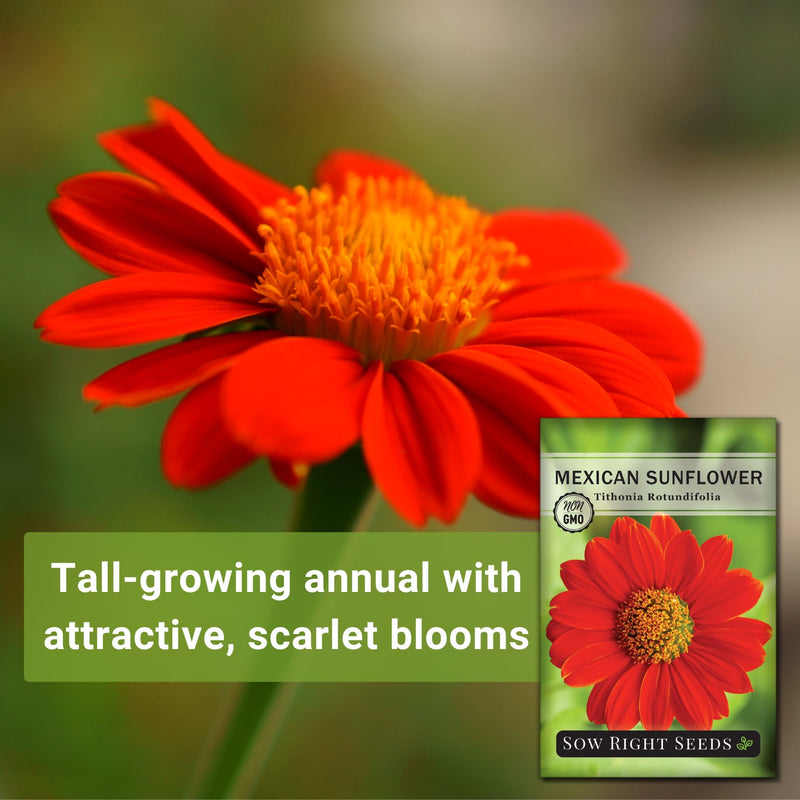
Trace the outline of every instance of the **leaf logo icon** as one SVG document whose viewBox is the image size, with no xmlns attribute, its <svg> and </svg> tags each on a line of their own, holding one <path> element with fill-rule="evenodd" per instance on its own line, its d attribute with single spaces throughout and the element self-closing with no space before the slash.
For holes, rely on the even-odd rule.
<svg viewBox="0 0 800 800">
<path fill-rule="evenodd" d="M 739 743 L 737 743 L 736 748 L 742 751 L 745 751 L 751 747 L 754 740 L 748 739 L 744 736 L 742 736 Z"/>
</svg>

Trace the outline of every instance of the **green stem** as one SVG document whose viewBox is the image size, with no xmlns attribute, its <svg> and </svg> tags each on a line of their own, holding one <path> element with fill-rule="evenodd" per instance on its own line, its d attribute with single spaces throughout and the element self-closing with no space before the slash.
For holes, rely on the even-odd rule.
<svg viewBox="0 0 800 800">
<path fill-rule="evenodd" d="M 233 773 L 226 797 L 231 798 L 250 798 L 270 756 L 300 683 L 274 683 L 261 685 L 273 687 L 274 691 L 269 698 L 267 705 L 263 707 L 263 713 L 259 724 L 255 729 L 247 746 L 242 752 L 238 769 Z"/>
<path fill-rule="evenodd" d="M 206 776 L 193 781 L 191 796 L 207 798 L 228 797 L 233 778 L 239 771 L 242 758 L 256 734 L 280 684 L 274 683 L 248 683 L 239 685 L 234 688 L 235 700 L 235 708 L 231 709 L 228 703 L 223 702 L 222 716 L 227 718 L 227 731 L 223 727 L 222 736 L 215 736 L 216 741 L 209 747 L 204 748 L 207 763 L 211 762 L 213 766 Z M 198 771 L 202 771 L 205 765 L 200 763 Z M 207 753 L 215 747 L 217 752 Z M 213 726 L 219 728 L 220 724 Z"/>
<path fill-rule="evenodd" d="M 297 689 L 298 684 L 248 683 L 232 687 L 226 695 L 216 723 L 212 728 L 187 791 L 187 797 L 219 798 L 249 797 L 263 770 Z M 292 530 L 325 532 L 363 529 L 368 513 L 374 510 L 373 485 L 360 448 L 352 448 L 334 461 L 312 468 L 295 507 Z"/>
<path fill-rule="evenodd" d="M 208 795 L 208 789 L 206 784 L 210 782 L 209 766 L 219 755 L 235 713 L 238 707 L 245 684 L 237 683 L 225 684 L 215 719 L 209 727 L 203 744 L 196 760 L 193 772 L 184 792 L 183 798 L 194 798 Z"/>
<path fill-rule="evenodd" d="M 299 495 L 292 527 L 293 531 L 348 531 L 353 530 L 361 512 L 370 495 L 373 485 L 360 448 L 355 446 L 335 460 L 315 467 L 310 471 L 304 491 Z"/>
</svg>

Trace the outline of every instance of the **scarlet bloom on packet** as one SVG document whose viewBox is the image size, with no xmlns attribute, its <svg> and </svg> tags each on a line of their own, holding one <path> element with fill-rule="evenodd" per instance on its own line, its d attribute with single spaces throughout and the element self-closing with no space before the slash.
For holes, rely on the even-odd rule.
<svg viewBox="0 0 800 800">
<path fill-rule="evenodd" d="M 420 526 L 431 516 L 452 522 L 470 492 L 500 512 L 530 517 L 538 515 L 539 418 L 545 416 L 676 416 L 675 393 L 687 388 L 698 375 L 701 344 L 689 320 L 657 294 L 615 279 L 624 259 L 620 247 L 600 225 L 577 213 L 521 209 L 488 215 L 459 198 L 437 193 L 412 171 L 392 161 L 362 153 L 335 151 L 317 167 L 314 188 L 289 188 L 217 151 L 188 119 L 167 103 L 151 101 L 152 122 L 100 135 L 100 144 L 134 174 L 95 172 L 65 180 L 51 206 L 52 217 L 68 245 L 112 278 L 88 285 L 51 304 L 36 321 L 46 341 L 82 347 L 115 347 L 187 337 L 120 364 L 85 386 L 84 397 L 102 406 L 135 406 L 187 391 L 166 424 L 162 445 L 163 472 L 174 485 L 198 489 L 223 479 L 258 457 L 267 457 L 280 480 L 296 486 L 307 467 L 333 459 L 360 442 L 372 479 L 398 514 Z"/>
<path fill-rule="evenodd" d="M 615 520 L 609 538 L 596 536 L 587 543 L 584 560 L 568 560 L 561 565 L 561 576 L 567 590 L 552 598 L 547 636 L 551 642 L 550 659 L 570 687 L 593 686 L 586 707 L 587 720 L 612 730 L 629 730 L 641 722 L 644 729 L 665 731 L 675 720 L 686 729 L 707 730 L 729 714 L 727 694 L 754 691 L 747 673 L 759 667 L 765 660 L 764 645 L 773 634 L 769 625 L 759 620 L 743 616 L 759 601 L 764 585 L 746 569 L 729 570 L 734 544 L 726 535 L 713 536 L 700 546 L 690 530 L 683 531 L 670 516 L 654 515 L 649 528 L 626 516 Z"/>
</svg>

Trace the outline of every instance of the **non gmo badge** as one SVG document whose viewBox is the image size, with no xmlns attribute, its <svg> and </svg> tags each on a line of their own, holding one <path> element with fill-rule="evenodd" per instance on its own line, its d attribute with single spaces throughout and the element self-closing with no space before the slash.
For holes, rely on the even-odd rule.
<svg viewBox="0 0 800 800">
<path fill-rule="evenodd" d="M 568 532 L 578 532 L 584 530 L 591 523 L 594 513 L 593 507 L 590 501 L 585 495 L 575 492 L 571 492 L 561 496 L 557 501 L 554 507 L 554 517 L 559 527 Z"/>
</svg>

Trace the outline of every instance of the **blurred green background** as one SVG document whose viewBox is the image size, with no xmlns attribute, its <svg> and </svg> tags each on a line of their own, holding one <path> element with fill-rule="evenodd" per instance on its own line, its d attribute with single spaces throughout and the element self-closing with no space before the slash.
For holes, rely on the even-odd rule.
<svg viewBox="0 0 800 800">
<path fill-rule="evenodd" d="M 795 453 L 800 449 L 797 297 L 800 290 L 796 236 L 800 189 L 800 5 L 792 0 L 459 0 L 246 2 L 241 0 L 0 1 L 0 250 L 3 272 L 0 523 L 0 795 L 11 797 L 173 797 L 181 794 L 224 688 L 212 685 L 26 685 L 22 680 L 22 534 L 27 530 L 278 529 L 284 525 L 292 499 L 257 466 L 212 491 L 194 494 L 171 490 L 158 471 L 158 440 L 171 403 L 94 415 L 80 397 L 80 386 L 121 359 L 119 352 L 79 351 L 39 344 L 31 323 L 42 307 L 99 275 L 64 246 L 44 212 L 57 183 L 72 174 L 113 166 L 93 142 L 96 132 L 144 120 L 144 97 L 158 95 L 182 108 L 222 149 L 288 183 L 307 182 L 315 162 L 332 147 L 360 147 L 407 162 L 443 191 L 464 195 L 489 210 L 518 205 L 579 208 L 608 224 L 629 250 L 629 278 L 670 296 L 698 322 L 707 343 L 704 381 L 682 403 L 690 415 L 777 416 L 781 421 L 782 485 L 800 481 Z M 537 777 L 537 687 L 530 685 L 325 685 L 301 687 L 258 792 L 277 797 L 671 797 L 798 796 L 800 772 L 788 748 L 798 733 L 798 691 L 788 678 L 781 683 L 781 780 L 765 783 L 542 783 Z M 798 493 L 783 492 L 781 557 L 786 575 L 797 558 Z M 472 503 L 457 524 L 466 529 L 526 527 Z M 800 602 L 798 582 L 786 579 L 780 618 L 785 633 L 796 629 Z M 403 523 L 381 508 L 372 527 L 401 528 Z M 783 664 L 800 655 L 794 637 L 784 635 Z"/>
</svg>

